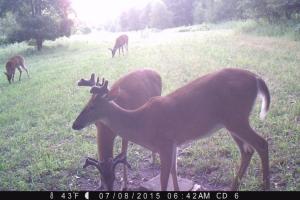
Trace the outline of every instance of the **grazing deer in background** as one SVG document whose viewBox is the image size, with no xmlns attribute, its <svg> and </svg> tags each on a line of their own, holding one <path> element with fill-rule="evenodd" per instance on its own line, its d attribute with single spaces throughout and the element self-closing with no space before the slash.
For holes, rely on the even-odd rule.
<svg viewBox="0 0 300 200">
<path fill-rule="evenodd" d="M 149 70 L 137 70 L 121 78 L 112 86 L 111 90 L 106 90 L 106 93 L 114 95 L 114 102 L 120 106 L 129 109 L 135 109 L 141 106 L 152 97 L 161 95 L 162 84 L 160 76 L 155 71 Z M 118 163 L 124 163 L 123 175 L 124 189 L 127 189 L 127 170 L 125 165 L 130 167 L 126 160 L 126 157 L 128 145 L 128 141 L 126 138 L 122 139 L 122 153 L 113 158 L 113 152 L 114 140 L 116 136 L 116 132 L 115 132 L 100 121 L 96 121 L 95 123 L 97 130 L 97 144 L 99 161 L 88 157 L 84 166 L 92 165 L 97 167 L 101 175 L 101 179 L 107 189 L 112 191 L 115 178 L 115 168 Z M 78 86 L 87 86 L 91 87 L 95 86 L 100 87 L 104 84 L 99 84 L 99 79 L 95 82 L 95 75 L 92 73 L 90 80 L 81 79 L 78 83 Z M 153 152 L 152 154 L 153 163 L 155 159 Z"/>
<path fill-rule="evenodd" d="M 125 34 L 124 34 L 122 35 L 117 38 L 114 46 L 113 49 L 109 48 L 109 49 L 112 53 L 112 58 L 113 58 L 117 50 L 119 50 L 119 57 L 120 55 L 120 49 L 122 49 L 122 52 L 124 56 L 124 52 L 123 47 L 125 46 L 128 53 L 128 36 Z"/>
<path fill-rule="evenodd" d="M 16 55 L 9 59 L 6 64 L 6 72 L 3 73 L 7 76 L 7 79 L 9 83 L 14 82 L 15 69 L 16 70 L 17 68 L 20 74 L 19 77 L 19 81 L 21 80 L 21 76 L 22 72 L 21 68 L 23 68 L 27 73 L 28 78 L 29 76 L 29 74 L 27 69 L 25 65 L 25 60 L 22 56 L 18 55 Z"/>
<path fill-rule="evenodd" d="M 269 108 L 270 102 L 270 96 L 269 91 L 264 81 L 256 75 L 248 71 L 239 69 L 228 68 L 201 77 L 178 89 L 166 96 L 152 98 L 138 109 L 130 110 L 124 108 L 112 101 L 117 94 L 107 92 L 108 80 L 101 86 L 95 86 L 91 88 L 92 97 L 74 122 L 72 128 L 78 131 L 96 121 L 100 121 L 123 138 L 145 147 L 159 154 L 161 165 L 161 172 L 160 177 L 161 189 L 166 191 L 170 173 L 171 173 L 175 190 L 179 190 L 177 178 L 177 146 L 189 141 L 208 136 L 222 128 L 226 128 L 237 144 L 241 154 L 241 164 L 232 185 L 232 190 L 237 190 L 239 187 L 239 183 L 247 168 L 255 149 L 261 158 L 263 174 L 264 189 L 269 191 L 270 187 L 268 145 L 267 141 L 257 134 L 251 127 L 249 123 L 249 116 L 258 95 L 262 97 L 261 118 L 265 116 Z M 119 92 L 118 89 L 113 92 Z"/>
</svg>

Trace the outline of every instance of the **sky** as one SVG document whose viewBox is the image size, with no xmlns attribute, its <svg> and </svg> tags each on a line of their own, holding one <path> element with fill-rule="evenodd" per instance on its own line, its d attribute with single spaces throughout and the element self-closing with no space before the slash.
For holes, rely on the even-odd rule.
<svg viewBox="0 0 300 200">
<path fill-rule="evenodd" d="M 77 14 L 77 18 L 85 22 L 90 25 L 94 25 L 103 24 L 109 21 L 114 19 L 120 15 L 122 11 L 126 10 L 132 7 L 142 7 L 148 3 L 146 2 L 150 2 L 152 0 L 72 0 L 72 7 L 75 11 Z"/>
</svg>

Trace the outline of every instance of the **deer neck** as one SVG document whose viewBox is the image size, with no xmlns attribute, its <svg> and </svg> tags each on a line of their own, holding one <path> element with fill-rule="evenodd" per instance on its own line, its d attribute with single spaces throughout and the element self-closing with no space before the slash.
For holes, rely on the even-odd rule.
<svg viewBox="0 0 300 200">
<path fill-rule="evenodd" d="M 113 49 L 113 50 L 115 53 L 117 49 L 120 48 L 120 47 L 121 46 L 116 44 Z"/>
<path fill-rule="evenodd" d="M 109 102 L 108 111 L 105 117 L 102 118 L 101 121 L 116 133 L 117 133 L 121 136 L 125 136 L 126 137 L 128 133 L 134 134 L 136 132 L 140 131 L 140 129 L 142 121 L 140 117 L 140 112 L 136 110 L 127 110 L 121 107 L 115 103 L 113 102 Z"/>
</svg>

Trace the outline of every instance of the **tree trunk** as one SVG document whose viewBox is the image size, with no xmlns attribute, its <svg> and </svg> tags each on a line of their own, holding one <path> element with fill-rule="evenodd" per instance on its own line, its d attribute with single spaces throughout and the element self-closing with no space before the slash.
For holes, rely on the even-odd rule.
<svg viewBox="0 0 300 200">
<path fill-rule="evenodd" d="M 43 41 L 42 39 L 36 39 L 37 50 L 40 51 L 42 49 Z"/>
<path fill-rule="evenodd" d="M 290 20 L 291 19 L 291 15 L 292 13 L 290 9 L 286 9 L 285 12 L 286 19 Z"/>
<path fill-rule="evenodd" d="M 33 0 L 31 0 L 31 7 L 32 17 L 36 16 L 35 15 L 35 11 L 34 4 Z"/>
</svg>

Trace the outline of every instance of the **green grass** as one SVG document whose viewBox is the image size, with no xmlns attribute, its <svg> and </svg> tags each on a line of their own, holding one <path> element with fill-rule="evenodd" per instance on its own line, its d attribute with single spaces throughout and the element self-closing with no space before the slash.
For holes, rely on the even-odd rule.
<svg viewBox="0 0 300 200">
<path fill-rule="evenodd" d="M 262 76 L 269 86 L 272 97 L 271 109 L 265 121 L 260 121 L 258 117 L 259 103 L 255 107 L 251 119 L 253 126 L 269 143 L 272 190 L 300 190 L 300 184 L 300 81 L 300 43 L 285 38 L 263 37 L 243 34 L 229 28 L 225 29 L 215 29 L 205 31 L 181 32 L 170 30 L 150 34 L 145 38 L 138 32 L 130 33 L 129 55 L 112 59 L 107 48 L 112 46 L 116 34 L 103 33 L 99 35 L 75 36 L 70 39 L 63 38 L 53 42 L 47 42 L 42 52 L 38 52 L 24 44 L 11 45 L 0 49 L 0 62 L 3 67 L 7 58 L 15 54 L 21 54 L 25 56 L 32 78 L 28 79 L 24 72 L 22 81 L 9 85 L 3 74 L 0 81 L 0 190 L 53 190 L 80 189 L 77 177 L 87 176 L 87 172 L 81 168 L 86 155 L 96 156 L 95 127 L 91 126 L 80 132 L 71 130 L 71 124 L 90 97 L 88 88 L 77 88 L 76 81 L 83 77 L 89 77 L 91 72 L 95 72 L 112 82 L 132 70 L 142 68 L 153 68 L 161 74 L 163 81 L 163 94 L 167 94 L 190 81 L 204 74 L 226 67 L 237 67 L 250 70 Z M 207 174 L 207 180 L 212 184 L 216 183 L 229 185 L 239 163 L 239 153 L 235 144 L 225 131 L 221 131 L 212 137 L 190 143 L 179 157 L 179 170 L 182 175 L 187 168 L 193 174 Z M 242 190 L 259 190 L 262 183 L 260 161 L 256 154 L 242 182 Z M 137 170 L 140 160 L 151 153 L 135 145 L 129 149 L 129 160 Z M 120 149 L 120 140 L 116 145 Z"/>
<path fill-rule="evenodd" d="M 278 37 L 282 37 L 293 40 L 298 41 L 300 40 L 300 21 L 292 20 L 284 22 L 282 21 L 272 24 L 271 24 L 266 21 L 260 20 L 261 21 L 248 20 L 244 22 L 240 21 L 241 22 L 231 22 L 231 25 L 234 25 L 240 31 L 246 33 L 262 36 Z"/>
</svg>

